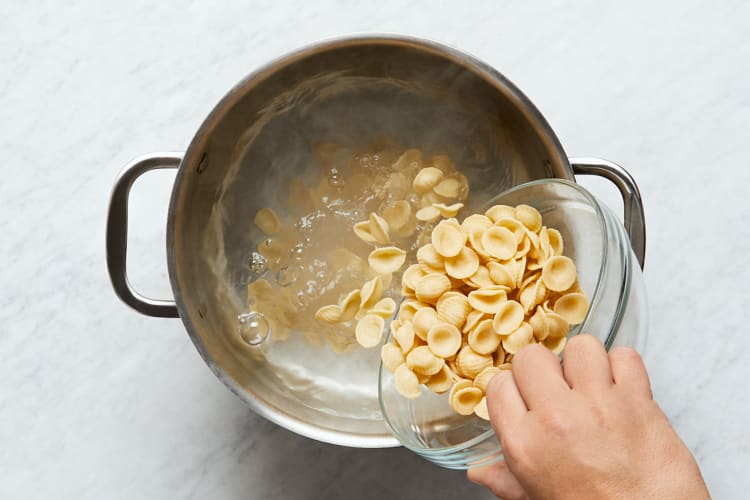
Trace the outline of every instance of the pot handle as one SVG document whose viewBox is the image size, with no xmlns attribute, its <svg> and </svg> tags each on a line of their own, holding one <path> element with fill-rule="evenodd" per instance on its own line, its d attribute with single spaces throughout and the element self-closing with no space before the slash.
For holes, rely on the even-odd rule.
<svg viewBox="0 0 750 500">
<path fill-rule="evenodd" d="M 121 300 L 139 312 L 143 314 L 155 317 L 180 317 L 174 300 L 159 300 L 146 297 L 134 290 L 128 280 L 126 268 L 128 217 L 128 205 L 130 190 L 135 180 L 143 174 L 151 170 L 167 168 L 178 168 L 184 153 L 152 153 L 134 160 L 125 167 L 116 180 L 110 199 L 106 231 L 106 241 L 107 263 L 110 278 L 115 292 Z"/>
<path fill-rule="evenodd" d="M 645 219 L 642 199 L 638 188 L 633 178 L 624 168 L 613 162 L 603 159 L 588 157 L 577 157 L 568 159 L 575 175 L 594 175 L 602 177 L 612 182 L 619 190 L 623 199 L 624 215 L 624 226 L 628 234 L 632 247 L 642 269 L 645 259 L 646 236 Z"/>
</svg>

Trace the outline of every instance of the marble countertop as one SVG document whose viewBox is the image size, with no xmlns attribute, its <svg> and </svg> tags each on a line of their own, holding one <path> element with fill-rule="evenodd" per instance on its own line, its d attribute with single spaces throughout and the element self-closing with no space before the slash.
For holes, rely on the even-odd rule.
<svg viewBox="0 0 750 500">
<path fill-rule="evenodd" d="M 355 32 L 396 32 L 432 38 L 459 47 L 492 64 L 522 88 L 545 114 L 570 155 L 600 155 L 625 165 L 639 183 L 646 209 L 648 232 L 646 277 L 650 304 L 650 335 L 646 356 L 656 397 L 696 456 L 715 498 L 745 498 L 750 487 L 749 399 L 750 354 L 746 316 L 750 308 L 750 167 L 750 22 L 748 2 L 619 2 L 551 2 L 542 7 L 525 2 L 352 2 L 318 1 L 302 7 L 291 2 L 106 2 L 80 0 L 63 4 L 50 1 L 0 3 L 0 149 L 3 153 L 0 230 L 0 498 L 408 498 L 412 499 L 491 498 L 488 492 L 466 482 L 462 473 L 438 469 L 404 449 L 362 450 L 337 447 L 301 438 L 254 415 L 207 371 L 179 321 L 152 319 L 135 313 L 116 299 L 106 273 L 104 244 L 105 216 L 111 187 L 119 170 L 134 157 L 150 151 L 184 149 L 207 112 L 234 83 L 259 65 L 290 50 L 325 37 Z M 131 280 L 148 295 L 170 296 L 163 243 L 167 203 L 173 174 L 159 173 L 138 182 L 132 195 L 130 244 Z M 605 185 L 587 183 L 605 199 L 617 200 Z"/>
</svg>

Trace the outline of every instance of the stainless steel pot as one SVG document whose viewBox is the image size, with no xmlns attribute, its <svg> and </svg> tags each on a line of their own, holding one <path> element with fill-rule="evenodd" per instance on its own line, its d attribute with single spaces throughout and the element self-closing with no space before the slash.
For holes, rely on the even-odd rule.
<svg viewBox="0 0 750 500">
<path fill-rule="evenodd" d="M 427 149 L 439 147 L 457 159 L 472 183 L 491 195 L 526 181 L 551 177 L 573 180 L 576 174 L 600 175 L 612 181 L 622 193 L 625 210 L 624 223 L 636 255 L 642 266 L 645 249 L 645 226 L 640 195 L 632 178 L 616 164 L 600 159 L 568 159 L 553 131 L 528 98 L 493 68 L 457 50 L 431 42 L 403 37 L 372 36 L 347 38 L 316 44 L 283 57 L 249 75 L 226 94 L 204 121 L 184 153 L 153 153 L 129 163 L 116 181 L 110 202 L 107 230 L 107 259 L 114 291 L 127 304 L 143 314 L 158 317 L 180 317 L 198 351 L 216 376 L 256 412 L 296 433 L 322 441 L 356 447 L 387 447 L 399 444 L 384 426 L 377 402 L 377 355 L 334 358 L 321 349 L 274 351 L 273 341 L 252 349 L 238 340 L 237 319 L 245 301 L 234 277 L 243 268 L 243 253 L 258 242 L 247 228 L 255 210 L 283 192 L 292 172 L 299 173 L 310 163 L 310 144 L 322 139 L 354 144 L 385 134 Z M 142 173 L 161 168 L 177 168 L 167 221 L 167 257 L 174 300 L 155 300 L 143 296 L 129 285 L 125 268 L 128 196 L 132 184 Z"/>
</svg>

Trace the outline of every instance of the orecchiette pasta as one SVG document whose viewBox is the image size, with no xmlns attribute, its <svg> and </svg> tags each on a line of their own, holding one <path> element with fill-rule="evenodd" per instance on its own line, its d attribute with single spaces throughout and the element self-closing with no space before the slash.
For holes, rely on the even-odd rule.
<svg viewBox="0 0 750 500">
<path fill-rule="evenodd" d="M 391 246 L 389 247 L 383 247 L 372 251 L 368 257 L 368 262 L 372 270 L 379 274 L 389 274 L 397 271 L 404 264 L 406 257 L 406 252 L 396 247 Z"/>
</svg>

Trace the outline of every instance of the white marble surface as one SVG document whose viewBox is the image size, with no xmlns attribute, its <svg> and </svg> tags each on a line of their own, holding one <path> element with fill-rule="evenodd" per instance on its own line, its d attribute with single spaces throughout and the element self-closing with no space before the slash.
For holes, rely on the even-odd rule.
<svg viewBox="0 0 750 500">
<path fill-rule="evenodd" d="M 494 65 L 525 90 L 548 118 L 570 155 L 600 155 L 623 163 L 639 182 L 645 202 L 649 234 L 646 276 L 650 294 L 651 330 L 647 360 L 657 397 L 696 456 L 715 498 L 746 498 L 750 485 L 749 401 L 750 355 L 746 315 L 750 309 L 750 167 L 750 6 L 745 2 L 630 2 L 551 2 L 542 6 L 525 2 L 308 2 L 306 7 L 283 1 L 250 2 L 42 1 L 0 0 L 0 204 L 0 494 L 1 498 L 490 498 L 489 494 L 467 483 L 461 473 L 439 470 L 402 449 L 355 451 L 302 439 L 257 417 L 229 393 L 204 366 L 178 320 L 158 320 L 140 316 L 119 302 L 111 291 L 104 262 L 105 213 L 113 180 L 127 160 L 151 150 L 182 150 L 210 108 L 242 76 L 269 59 L 320 38 L 354 32 L 390 31 L 429 37 L 463 48 Z M 169 295 L 162 237 L 171 176 L 161 173 L 139 183 L 134 194 L 131 243 L 134 283 L 151 295 Z"/>
</svg>

